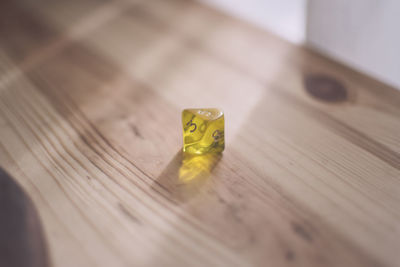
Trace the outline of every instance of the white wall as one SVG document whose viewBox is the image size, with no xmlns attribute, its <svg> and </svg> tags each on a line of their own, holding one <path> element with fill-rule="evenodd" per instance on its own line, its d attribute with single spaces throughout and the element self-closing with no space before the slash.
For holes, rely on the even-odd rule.
<svg viewBox="0 0 400 267">
<path fill-rule="evenodd" d="M 400 1 L 394 0 L 309 0 L 307 20 L 307 31 L 306 38 L 309 45 L 359 70 L 391 85 L 400 89 Z"/>
<path fill-rule="evenodd" d="M 269 30 L 294 43 L 300 43 L 304 41 L 310 46 L 354 68 L 388 84 L 400 89 L 400 0 L 261 0 L 199 0 Z"/>
<path fill-rule="evenodd" d="M 300 43 L 304 41 L 305 33 L 305 22 L 306 0 L 227 0 L 202 0 L 200 1 L 232 14 L 275 33 L 288 40 L 295 43 Z"/>
</svg>

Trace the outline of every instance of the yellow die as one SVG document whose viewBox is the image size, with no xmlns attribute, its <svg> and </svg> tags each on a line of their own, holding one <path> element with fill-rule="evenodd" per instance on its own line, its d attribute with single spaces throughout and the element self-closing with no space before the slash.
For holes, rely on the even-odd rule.
<svg viewBox="0 0 400 267">
<path fill-rule="evenodd" d="M 211 152 L 211 153 L 223 151 L 225 146 L 224 139 L 224 115 L 222 111 L 218 109 L 211 108 L 209 109 L 187 109 L 183 110 L 182 115 L 183 137 L 183 151 L 192 154 L 201 154 Z"/>
</svg>

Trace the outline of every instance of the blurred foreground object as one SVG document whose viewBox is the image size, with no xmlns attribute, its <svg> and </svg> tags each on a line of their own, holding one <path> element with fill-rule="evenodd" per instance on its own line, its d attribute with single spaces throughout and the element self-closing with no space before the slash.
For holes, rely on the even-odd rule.
<svg viewBox="0 0 400 267">
<path fill-rule="evenodd" d="M 4 170 L 0 168 L 0 266 L 9 267 L 49 267 L 49 262 L 47 252 L 46 243 L 43 234 L 40 219 L 34 206 L 31 200 L 17 183 Z"/>
</svg>

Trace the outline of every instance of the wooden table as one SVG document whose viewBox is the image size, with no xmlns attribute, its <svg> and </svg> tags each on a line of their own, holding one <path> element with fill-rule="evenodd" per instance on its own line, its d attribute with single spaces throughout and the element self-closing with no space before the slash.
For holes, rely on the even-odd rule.
<svg viewBox="0 0 400 267">
<path fill-rule="evenodd" d="M 399 266 L 400 256 L 400 92 L 307 49 L 290 44 L 271 34 L 194 2 L 178 0 L 123 1 L 87 0 L 59 1 L 7 0 L 0 3 L 0 165 L 11 174 L 31 198 L 41 217 L 51 266 Z M 194 160 L 182 155 L 181 110 L 189 107 L 217 107 L 225 110 L 226 128 L 226 148 L 222 156 L 208 156 Z"/>
</svg>

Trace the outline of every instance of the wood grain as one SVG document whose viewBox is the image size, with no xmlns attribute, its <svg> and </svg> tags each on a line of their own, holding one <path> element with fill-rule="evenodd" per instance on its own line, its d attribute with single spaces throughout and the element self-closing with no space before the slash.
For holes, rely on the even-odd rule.
<svg viewBox="0 0 400 267">
<path fill-rule="evenodd" d="M 270 34 L 196 3 L 182 0 L 110 1 L 89 0 L 43 4 L 21 0 L 5 2 L 9 22 L 1 24 L 1 38 L 0 53 L 0 163 L 27 191 L 39 211 L 47 241 L 53 266 L 291 266 L 398 266 L 400 244 L 400 92 L 302 47 L 294 46 Z M 184 107 L 222 107 L 226 118 L 226 149 L 222 156 L 193 159 L 182 156 L 180 113 Z"/>
</svg>

